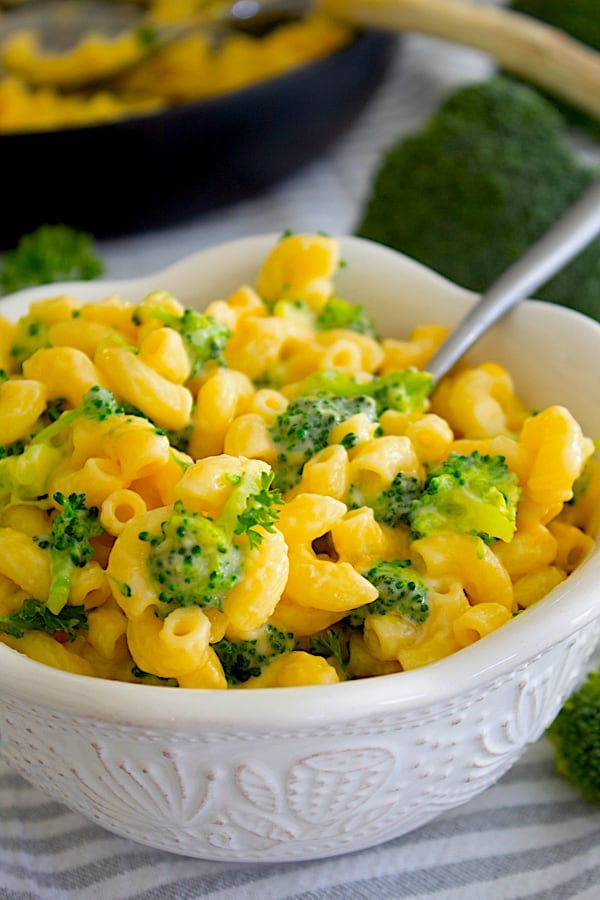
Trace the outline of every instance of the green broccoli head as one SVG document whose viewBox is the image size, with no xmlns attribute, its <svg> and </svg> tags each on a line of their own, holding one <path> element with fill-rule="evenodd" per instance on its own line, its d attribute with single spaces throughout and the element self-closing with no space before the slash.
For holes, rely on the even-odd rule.
<svg viewBox="0 0 600 900">
<path fill-rule="evenodd" d="M 500 75 L 483 83 L 464 87 L 451 94 L 422 130 L 388 149 L 382 159 L 356 231 L 359 235 L 398 249 L 466 288 L 482 292 L 536 241 L 596 178 L 595 170 L 580 159 L 569 142 L 558 110 L 531 87 Z M 600 239 L 596 241 L 536 294 L 541 298 L 575 308 L 600 319 Z"/>
<path fill-rule="evenodd" d="M 109 390 L 96 385 L 92 387 L 85 393 L 80 402 L 75 408 L 62 412 L 57 418 L 33 437 L 30 445 L 36 445 L 43 444 L 50 445 L 53 440 L 64 431 L 72 426 L 80 419 L 85 418 L 95 421 L 104 421 L 111 416 L 123 413 L 124 409 L 117 402 L 113 393 Z"/>
<path fill-rule="evenodd" d="M 51 418 L 51 422 L 36 433 L 26 445 L 21 442 L 0 449 L 0 497 L 5 503 L 29 502 L 37 500 L 49 507 L 51 505 L 47 495 L 47 486 L 51 474 L 69 451 L 68 445 L 59 446 L 55 439 L 71 427 L 82 417 L 102 422 L 107 418 L 123 411 L 110 391 L 95 385 L 86 393 L 77 407 L 60 413 L 57 418 L 53 418 L 52 407 L 48 407 L 45 418 Z"/>
<path fill-rule="evenodd" d="M 420 496 L 412 505 L 408 516 L 413 533 L 419 538 L 440 530 L 455 530 L 477 534 L 486 540 L 499 539 L 510 542 L 516 527 L 516 514 L 520 491 L 517 476 L 509 470 L 502 456 L 483 455 L 475 451 L 469 455 L 451 454 L 446 461 L 427 474 L 423 491 Z"/>
<path fill-rule="evenodd" d="M 566 777 L 588 802 L 600 803 L 600 669 L 589 674 L 584 683 L 566 702 L 556 718 L 547 731 L 547 735 L 554 747 L 557 771 Z"/>
<path fill-rule="evenodd" d="M 314 394 L 300 396 L 293 400 L 284 411 L 277 416 L 270 430 L 278 455 L 275 483 L 279 490 L 287 491 L 299 481 L 305 463 L 313 456 L 327 446 L 330 433 L 338 425 L 359 413 L 365 413 L 371 421 L 376 421 L 376 406 L 373 399 L 360 393 L 356 396 L 340 396 L 326 391 Z"/>
<path fill-rule="evenodd" d="M 34 538 L 41 548 L 50 550 L 50 567 L 51 577 L 49 593 L 46 604 L 49 612 L 56 616 L 59 615 L 68 601 L 74 568 L 83 568 L 93 557 L 95 552 L 90 540 L 104 532 L 99 520 L 99 511 L 97 507 L 86 507 L 86 495 L 82 493 L 73 493 L 66 497 L 60 492 L 56 492 L 53 498 L 59 509 L 52 519 L 51 530 L 49 534 Z"/>
<path fill-rule="evenodd" d="M 408 413 L 417 412 L 425 412 L 429 406 L 429 397 L 433 388 L 433 377 L 430 373 L 412 368 L 392 371 L 382 376 L 375 376 L 369 381 L 361 383 L 354 378 L 334 370 L 324 370 L 313 373 L 305 378 L 298 387 L 298 396 L 312 395 L 322 393 L 334 394 L 339 397 L 355 397 L 362 396 L 371 397 L 375 402 L 377 417 L 389 409 Z"/>
<path fill-rule="evenodd" d="M 420 497 L 422 489 L 421 481 L 415 476 L 401 472 L 397 472 L 389 487 L 373 496 L 360 489 L 355 485 L 350 486 L 347 504 L 352 510 L 366 505 L 372 508 L 377 521 L 394 528 L 401 522 L 408 524 L 410 512 L 415 501 Z"/>
<path fill-rule="evenodd" d="M 145 314 L 157 319 L 180 334 L 188 355 L 190 366 L 190 377 L 195 377 L 211 366 L 225 366 L 224 351 L 227 341 L 232 334 L 228 327 L 211 317 L 203 314 L 191 308 L 186 308 L 180 317 L 163 306 L 145 308 Z M 134 311 L 134 322 L 137 315 Z"/>
<path fill-rule="evenodd" d="M 159 614 L 164 617 L 177 607 L 197 606 L 220 608 L 226 595 L 240 579 L 242 574 L 242 552 L 232 541 L 230 535 L 215 522 L 199 513 L 187 511 L 181 502 L 177 500 L 169 517 L 161 523 L 160 533 L 155 535 L 145 532 L 140 532 L 139 539 L 149 543 L 148 569 L 162 605 Z"/>
<path fill-rule="evenodd" d="M 316 318 L 315 324 L 318 330 L 343 329 L 352 331 L 372 337 L 376 337 L 376 331 L 374 323 L 361 306 L 350 303 L 338 297 L 331 297 L 326 302 Z"/>
<path fill-rule="evenodd" d="M 412 368 L 395 370 L 385 375 L 376 377 L 369 384 L 369 393 L 376 402 L 377 409 L 379 416 L 386 410 L 391 410 L 409 413 L 418 413 L 425 412 L 429 406 L 429 397 L 433 388 L 433 377 L 430 373 Z"/>
<path fill-rule="evenodd" d="M 197 606 L 220 608 L 225 597 L 243 576 L 244 552 L 240 538 L 245 536 L 251 549 L 259 545 L 263 538 L 262 530 L 274 532 L 281 500 L 279 493 L 271 489 L 273 474 L 257 469 L 239 475 L 233 474 L 230 479 L 233 489 L 218 519 L 214 520 L 197 512 L 189 512 L 180 501 L 176 501 L 168 516 L 162 523 L 158 535 L 143 530 L 139 535 L 139 539 L 149 544 L 148 569 L 161 603 L 160 614 L 163 618 L 177 607 Z"/>
<path fill-rule="evenodd" d="M 405 617 L 414 623 L 420 624 L 428 620 L 429 608 L 427 601 L 427 588 L 411 565 L 410 560 L 392 560 L 390 561 L 381 561 L 363 575 L 378 590 L 378 597 L 370 603 L 350 613 L 348 620 L 351 627 L 362 627 L 367 616 L 393 614 Z"/>
<path fill-rule="evenodd" d="M 291 632 L 283 632 L 272 625 L 268 624 L 251 638 L 235 641 L 224 638 L 212 645 L 221 662 L 228 683 L 234 685 L 243 683 L 252 677 L 258 677 L 267 666 L 277 657 L 294 649 L 296 640 Z"/>
<path fill-rule="evenodd" d="M 5 294 L 35 285 L 41 285 L 59 281 L 84 280 L 91 280 L 102 274 L 104 267 L 93 246 L 93 238 L 88 234 L 63 225 L 44 225 L 33 232 L 21 238 L 16 248 L 5 254 L 0 271 L 0 291 Z"/>
</svg>

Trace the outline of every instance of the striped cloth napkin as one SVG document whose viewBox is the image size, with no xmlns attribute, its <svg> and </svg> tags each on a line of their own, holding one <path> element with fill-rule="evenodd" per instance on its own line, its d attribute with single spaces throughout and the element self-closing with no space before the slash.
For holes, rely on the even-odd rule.
<svg viewBox="0 0 600 900">
<path fill-rule="evenodd" d="M 0 899 L 5 900 L 187 900 L 191 898 L 283 900 L 396 900 L 413 897 L 447 900 L 492 900 L 568 898 L 595 900 L 600 896 L 600 808 L 587 805 L 554 770 L 552 747 L 543 738 L 494 786 L 475 799 L 414 832 L 376 848 L 328 860 L 262 866 L 206 862 L 159 852 L 117 837 L 49 799 L 0 762 Z M 413 37 L 403 40 L 385 83 L 344 138 L 322 159 L 260 197 L 160 232 L 107 242 L 100 246 L 111 278 L 151 273 L 201 247 L 242 236 L 264 232 L 323 230 L 333 234 L 351 233 L 381 150 L 419 125 L 452 86 L 487 77 L 491 64 L 479 54 L 430 39 Z M 596 151 L 590 141 L 580 150 L 592 158 Z"/>
</svg>

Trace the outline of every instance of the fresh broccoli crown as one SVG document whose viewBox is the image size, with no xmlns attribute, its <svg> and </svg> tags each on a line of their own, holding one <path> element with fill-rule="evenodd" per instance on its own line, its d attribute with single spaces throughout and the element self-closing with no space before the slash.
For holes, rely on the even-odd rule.
<svg viewBox="0 0 600 900">
<path fill-rule="evenodd" d="M 58 435 L 71 426 L 81 418 L 87 418 L 96 421 L 104 421 L 111 416 L 124 413 L 123 408 L 116 402 L 113 392 L 97 385 L 92 387 L 86 392 L 81 401 L 75 408 L 61 413 L 58 418 L 35 435 L 30 446 L 43 443 L 48 444 Z"/>
<path fill-rule="evenodd" d="M 421 496 L 422 486 L 420 480 L 415 476 L 398 471 L 388 488 L 374 496 L 368 496 L 355 485 L 350 486 L 348 498 L 348 507 L 354 509 L 366 506 L 372 507 L 376 519 L 383 524 L 393 527 L 397 526 L 400 522 L 409 523 L 409 516 L 413 503 Z"/>
<path fill-rule="evenodd" d="M 364 396 L 371 397 L 375 402 L 378 417 L 387 409 L 409 413 L 426 411 L 429 405 L 429 396 L 433 388 L 433 377 L 430 373 L 413 368 L 391 371 L 385 375 L 373 377 L 370 381 L 362 383 L 351 377 L 333 370 L 325 370 L 313 373 L 301 382 L 298 389 L 298 396 L 311 395 L 323 392 L 330 393 L 340 397 L 351 397 Z"/>
<path fill-rule="evenodd" d="M 378 590 L 378 597 L 370 603 L 354 611 L 348 616 L 349 624 L 353 627 L 360 627 L 367 616 L 393 614 L 402 616 L 417 624 L 425 622 L 429 614 L 429 607 L 427 603 L 427 589 L 417 574 L 412 568 L 410 560 L 394 560 L 390 561 L 381 561 L 363 575 Z"/>
<path fill-rule="evenodd" d="M 162 618 L 177 607 L 198 606 L 220 608 L 226 595 L 239 580 L 242 574 L 242 555 L 240 549 L 232 543 L 229 535 L 215 522 L 199 513 L 187 511 L 181 502 L 177 500 L 169 517 L 161 523 L 160 533 L 156 535 L 145 532 L 139 533 L 139 539 L 149 543 L 148 569 L 161 603 L 159 614 Z"/>
<path fill-rule="evenodd" d="M 370 394 L 375 400 L 379 415 L 386 410 L 391 410 L 410 413 L 417 412 L 423 412 L 428 408 L 430 395 L 433 388 L 433 377 L 430 373 L 412 368 L 396 370 L 382 376 L 377 377 L 369 384 Z"/>
<path fill-rule="evenodd" d="M 362 306 L 356 305 L 337 297 L 330 297 L 318 314 L 315 323 L 318 330 L 345 329 L 375 338 L 377 336 L 375 326 L 371 317 L 366 314 Z"/>
<path fill-rule="evenodd" d="M 5 254 L 0 270 L 0 290 L 4 295 L 34 285 L 41 285 L 59 281 L 84 280 L 91 280 L 102 274 L 104 266 L 94 249 L 92 236 L 64 225 L 44 225 L 33 232 L 22 237 L 15 248 Z"/>
<path fill-rule="evenodd" d="M 224 351 L 227 341 L 231 335 L 230 329 L 215 319 L 190 308 L 185 309 L 182 316 L 178 316 L 159 305 L 151 310 L 151 315 L 180 334 L 187 352 L 190 364 L 190 377 L 194 377 L 204 371 L 209 365 L 225 366 Z"/>
<path fill-rule="evenodd" d="M 592 183 L 597 173 L 573 149 L 556 108 L 532 88 L 502 75 L 454 91 L 421 131 L 390 147 L 383 155 L 356 230 L 359 235 L 396 248 L 461 285 L 479 292 L 484 290 L 529 248 Z M 600 240 L 595 241 L 537 293 L 537 297 L 577 308 L 596 318 L 600 317 Z"/>
<path fill-rule="evenodd" d="M 287 491 L 299 481 L 305 463 L 318 452 L 327 446 L 330 433 L 336 426 L 359 413 L 365 413 L 372 421 L 376 421 L 376 409 L 374 401 L 369 397 L 362 395 L 348 397 L 326 392 L 300 396 L 293 400 L 284 411 L 277 416 L 270 430 L 278 455 L 275 485 L 280 490 Z"/>
<path fill-rule="evenodd" d="M 440 530 L 456 530 L 476 534 L 487 540 L 497 538 L 510 542 L 516 527 L 516 514 L 520 491 L 516 474 L 509 470 L 503 456 L 483 455 L 475 451 L 469 455 L 451 453 L 446 461 L 427 473 L 423 493 L 413 502 L 409 514 L 409 520 L 413 532 L 418 538 Z"/>
<path fill-rule="evenodd" d="M 234 685 L 242 683 L 253 677 L 258 677 L 262 672 L 273 660 L 282 655 L 293 650 L 295 646 L 295 636 L 290 632 L 283 632 L 272 625 L 267 624 L 255 638 L 234 641 L 224 638 L 212 645 L 220 660 L 228 683 Z"/>
<path fill-rule="evenodd" d="M 88 626 L 87 616 L 83 605 L 67 605 L 57 614 L 52 613 L 46 604 L 34 598 L 26 598 L 20 609 L 0 617 L 0 631 L 19 639 L 23 637 L 27 632 L 34 631 L 46 632 L 51 635 L 65 635 L 68 640 L 73 641 L 83 631 L 87 630 Z"/>
<path fill-rule="evenodd" d="M 34 354 L 37 350 L 47 348 L 50 344 L 47 326 L 39 319 L 33 315 L 29 314 L 20 318 L 17 323 L 15 338 L 10 350 L 11 356 L 21 370 L 24 361 Z"/>
<path fill-rule="evenodd" d="M 557 771 L 566 777 L 573 786 L 578 789 L 587 802 L 600 803 L 600 669 L 590 673 L 583 684 L 566 702 L 556 718 L 547 731 L 547 736 L 554 746 Z"/>
<path fill-rule="evenodd" d="M 72 493 L 67 497 L 59 491 L 53 495 L 54 502 L 62 509 L 53 516 L 50 534 L 34 538 L 41 548 L 50 550 L 51 558 L 50 562 L 51 580 L 47 605 L 50 612 L 57 616 L 68 601 L 73 571 L 75 567 L 83 568 L 93 557 L 95 552 L 90 540 L 104 532 L 99 520 L 99 511 L 97 507 L 87 507 L 85 493 Z"/>
</svg>

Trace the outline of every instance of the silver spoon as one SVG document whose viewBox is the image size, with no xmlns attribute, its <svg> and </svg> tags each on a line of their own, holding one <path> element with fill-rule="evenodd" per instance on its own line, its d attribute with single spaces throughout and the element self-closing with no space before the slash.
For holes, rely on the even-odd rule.
<svg viewBox="0 0 600 900">
<path fill-rule="evenodd" d="M 523 299 L 534 294 L 537 289 L 544 284 L 577 255 L 600 233 L 600 178 L 598 178 L 563 215 L 518 261 L 508 268 L 480 298 L 436 352 L 427 365 L 427 369 L 434 377 L 434 383 L 438 382 L 483 333 Z"/>
</svg>

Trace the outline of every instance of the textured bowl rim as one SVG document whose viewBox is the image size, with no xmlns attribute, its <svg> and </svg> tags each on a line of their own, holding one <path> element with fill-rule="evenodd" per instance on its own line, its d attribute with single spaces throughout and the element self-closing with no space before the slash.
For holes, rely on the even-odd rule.
<svg viewBox="0 0 600 900">
<path fill-rule="evenodd" d="M 310 725 L 347 721 L 385 714 L 411 711 L 452 700 L 523 666 L 600 617 L 600 545 L 577 570 L 534 607 L 480 641 L 440 661 L 412 671 L 331 685 L 228 691 L 158 687 L 103 680 L 68 673 L 43 665 L 0 643 L 1 692 L 28 704 L 47 706 L 60 713 L 130 725 L 175 726 L 200 730 L 210 727 L 255 731 L 270 729 L 298 731 Z M 141 297 L 150 290 L 162 286 L 184 299 L 202 271 L 205 299 L 216 298 L 211 278 L 203 278 L 209 267 L 222 282 L 224 262 L 229 262 L 225 277 L 233 290 L 253 276 L 265 254 L 280 235 L 266 234 L 234 240 L 201 250 L 158 272 L 141 278 L 64 283 L 27 289 L 0 300 L 0 312 L 10 318 L 22 313 L 31 301 L 66 292 L 87 301 L 115 292 Z M 459 287 L 406 256 L 361 238 L 341 235 L 342 253 L 351 264 L 339 272 L 341 282 L 356 273 L 342 274 L 354 265 L 371 266 L 439 295 L 454 302 L 445 319 L 452 325 L 476 299 L 476 295 Z M 577 312 L 541 301 L 528 300 L 512 313 L 513 329 L 528 318 L 552 320 L 556 327 L 591 342 L 590 347 L 600 356 L 600 324 Z M 501 334 L 504 323 L 494 327 Z"/>
</svg>

